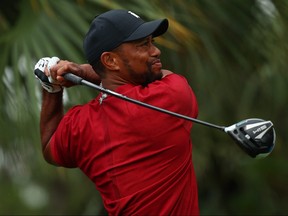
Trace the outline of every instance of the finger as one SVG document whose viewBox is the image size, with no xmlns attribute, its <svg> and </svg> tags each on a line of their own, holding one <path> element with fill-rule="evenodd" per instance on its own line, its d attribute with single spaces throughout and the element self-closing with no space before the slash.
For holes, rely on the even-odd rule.
<svg viewBox="0 0 288 216">
<path fill-rule="evenodd" d="M 61 61 L 56 65 L 55 65 L 52 67 L 50 69 L 51 74 L 53 74 L 53 78 L 55 75 L 55 79 L 57 76 L 60 76 L 66 73 L 71 69 L 68 68 L 70 68 L 69 64 L 71 63 L 67 61 Z"/>
<path fill-rule="evenodd" d="M 59 58 L 54 56 L 55 57 L 52 57 L 49 61 L 47 66 L 48 68 L 49 74 L 50 72 L 51 67 L 56 66 L 54 65 L 58 65 L 56 64 L 61 60 Z"/>
<path fill-rule="evenodd" d="M 64 77 L 62 76 L 57 76 L 56 79 L 59 83 L 61 83 L 65 81 Z"/>
<path fill-rule="evenodd" d="M 45 66 L 44 73 L 48 78 L 50 75 L 50 71 L 49 73 L 47 66 L 46 68 Z"/>
<path fill-rule="evenodd" d="M 50 70 L 56 70 L 57 71 L 58 70 L 65 65 L 69 64 L 70 62 L 66 60 L 60 60 L 57 64 L 51 67 Z"/>
</svg>

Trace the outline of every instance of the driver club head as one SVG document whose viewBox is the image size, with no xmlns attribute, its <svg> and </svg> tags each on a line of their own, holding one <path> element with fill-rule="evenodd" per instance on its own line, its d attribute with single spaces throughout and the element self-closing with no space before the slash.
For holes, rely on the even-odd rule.
<svg viewBox="0 0 288 216">
<path fill-rule="evenodd" d="M 238 145 L 242 149 L 249 155 L 254 158 L 262 158 L 267 156 L 271 153 L 275 146 L 276 134 L 273 125 L 272 121 L 267 121 L 260 119 L 254 118 L 244 120 L 225 128 L 224 131 L 229 134 Z"/>
</svg>

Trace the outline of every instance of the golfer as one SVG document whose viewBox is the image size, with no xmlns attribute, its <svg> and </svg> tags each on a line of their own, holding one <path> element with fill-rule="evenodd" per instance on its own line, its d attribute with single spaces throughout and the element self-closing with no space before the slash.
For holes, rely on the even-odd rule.
<svg viewBox="0 0 288 216">
<path fill-rule="evenodd" d="M 198 113 L 198 108 L 195 96 L 185 78 L 162 68 L 160 57 L 161 51 L 154 45 L 154 38 L 165 33 L 168 28 L 168 20 L 164 19 L 145 22 L 135 13 L 125 10 L 112 10 L 95 17 L 84 39 L 84 50 L 86 58 L 89 64 L 77 64 L 72 62 L 60 60 L 56 57 L 40 59 L 35 66 L 35 70 L 41 71 L 42 75 L 38 77 L 43 87 L 42 107 L 40 121 L 40 129 L 43 154 L 46 161 L 57 166 L 81 169 L 92 181 L 102 197 L 104 206 L 109 215 L 199 215 L 197 185 L 192 160 L 192 143 L 190 137 L 192 122 L 188 121 L 162 113 L 101 93 L 87 104 L 74 106 L 65 115 L 63 109 L 63 88 L 73 85 L 63 78 L 64 73 L 70 72 L 96 84 L 100 84 L 105 88 L 112 90 L 131 98 L 184 115 L 196 118 Z"/>
</svg>

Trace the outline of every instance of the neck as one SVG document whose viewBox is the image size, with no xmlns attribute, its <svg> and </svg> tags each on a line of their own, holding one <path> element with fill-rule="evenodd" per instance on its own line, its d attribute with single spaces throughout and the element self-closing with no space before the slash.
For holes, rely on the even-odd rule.
<svg viewBox="0 0 288 216">
<path fill-rule="evenodd" d="M 114 91 L 119 87 L 126 84 L 130 83 L 129 81 L 119 76 L 117 76 L 113 74 L 106 74 L 106 76 L 104 78 L 103 77 L 101 82 L 103 87 L 110 90 Z"/>
<path fill-rule="evenodd" d="M 114 91 L 120 86 L 130 83 L 128 84 L 136 85 L 140 85 L 134 82 L 130 79 L 124 79 L 126 78 L 122 76 L 118 76 L 118 74 L 116 73 L 106 73 L 106 76 L 102 78 L 102 86 L 107 89 Z M 166 70 L 162 70 L 162 78 L 172 73 L 171 71 Z"/>
</svg>

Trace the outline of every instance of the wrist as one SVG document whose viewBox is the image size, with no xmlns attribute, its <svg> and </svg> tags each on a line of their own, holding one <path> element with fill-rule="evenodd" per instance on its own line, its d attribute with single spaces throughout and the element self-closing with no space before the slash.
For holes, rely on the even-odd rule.
<svg viewBox="0 0 288 216">
<path fill-rule="evenodd" d="M 42 83 L 42 88 L 46 91 L 51 94 L 54 94 L 59 92 L 63 92 L 63 87 L 61 85 L 55 84 L 50 84 Z"/>
<path fill-rule="evenodd" d="M 60 97 L 62 98 L 64 90 L 64 88 L 62 87 L 60 88 L 62 89 L 56 92 L 50 92 L 48 91 L 44 88 L 42 88 L 42 93 L 43 97 L 56 97 L 56 98 Z"/>
<path fill-rule="evenodd" d="M 79 66 L 82 68 L 83 74 L 82 78 L 86 80 L 95 84 L 99 84 L 101 83 L 101 79 L 100 77 L 94 70 L 90 64 L 83 64 Z"/>
</svg>

